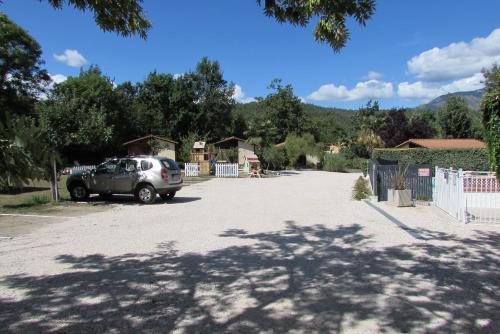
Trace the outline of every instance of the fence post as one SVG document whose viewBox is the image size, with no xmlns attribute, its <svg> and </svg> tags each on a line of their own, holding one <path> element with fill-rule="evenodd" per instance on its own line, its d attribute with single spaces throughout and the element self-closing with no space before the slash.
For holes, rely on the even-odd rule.
<svg viewBox="0 0 500 334">
<path fill-rule="evenodd" d="M 467 204 L 466 197 L 464 191 L 464 174 L 462 169 L 458 169 L 458 174 L 457 187 L 458 193 L 459 219 L 461 221 L 467 223 L 468 221 L 466 211 L 467 213 Z"/>
</svg>

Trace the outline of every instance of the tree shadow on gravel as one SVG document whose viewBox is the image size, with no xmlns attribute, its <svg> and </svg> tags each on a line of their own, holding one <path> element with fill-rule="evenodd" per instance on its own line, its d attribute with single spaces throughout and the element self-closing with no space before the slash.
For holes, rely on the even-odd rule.
<svg viewBox="0 0 500 334">
<path fill-rule="evenodd" d="M 321 225 L 305 227 L 288 221 L 286 228 L 278 232 L 250 234 L 240 229 L 228 230 L 219 237 L 254 241 L 251 245 L 229 247 L 204 254 L 178 254 L 173 242 L 161 244 L 157 252 L 110 257 L 98 255 L 80 257 L 61 255 L 56 260 L 70 267 L 72 272 L 45 276 L 18 275 L 6 277 L 1 282 L 4 287 L 25 292 L 21 301 L 0 299 L 0 329 L 13 332 L 145 332 L 164 333 L 177 329 L 189 333 L 230 332 L 239 333 L 269 331 L 338 332 L 365 321 L 370 326 L 377 324 L 382 332 L 436 332 L 445 333 L 468 332 L 499 332 L 500 302 L 498 292 L 500 281 L 498 246 L 500 239 L 499 233 L 481 233 L 470 239 L 423 230 L 428 242 L 380 249 L 371 248 L 370 237 L 362 234 L 361 226 L 353 225 L 329 229 Z"/>
</svg>

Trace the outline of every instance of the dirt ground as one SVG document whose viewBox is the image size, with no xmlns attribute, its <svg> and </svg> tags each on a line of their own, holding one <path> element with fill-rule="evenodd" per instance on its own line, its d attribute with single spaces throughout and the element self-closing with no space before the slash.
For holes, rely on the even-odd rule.
<svg viewBox="0 0 500 334">
<path fill-rule="evenodd" d="M 500 328 L 500 301 L 498 290 L 500 283 L 500 225 L 464 225 L 450 219 L 440 211 L 431 207 L 397 208 L 382 204 L 351 201 L 351 189 L 358 174 L 312 172 L 291 172 L 275 178 L 257 179 L 214 179 L 184 188 L 173 201 L 146 206 L 130 201 L 119 202 L 109 210 L 60 220 L 0 241 L 0 328 L 13 332 L 44 332 L 57 330 L 68 333 L 97 332 L 145 333 L 254 332 L 361 333 L 498 332 Z"/>
</svg>

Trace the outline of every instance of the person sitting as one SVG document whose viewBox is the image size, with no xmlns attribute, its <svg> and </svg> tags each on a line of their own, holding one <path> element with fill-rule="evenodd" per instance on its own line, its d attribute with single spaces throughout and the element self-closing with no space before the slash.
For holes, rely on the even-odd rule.
<svg viewBox="0 0 500 334">
<path fill-rule="evenodd" d="M 257 177 L 261 178 L 261 176 L 255 165 L 253 165 L 251 171 L 250 169 L 249 177 Z"/>
</svg>

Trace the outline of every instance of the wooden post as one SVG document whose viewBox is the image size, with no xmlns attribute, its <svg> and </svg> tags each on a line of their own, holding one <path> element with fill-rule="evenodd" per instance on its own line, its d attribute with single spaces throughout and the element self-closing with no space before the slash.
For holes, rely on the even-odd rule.
<svg viewBox="0 0 500 334">
<path fill-rule="evenodd" d="M 57 178 L 56 161 L 55 156 L 53 159 L 53 191 L 54 191 L 53 195 L 53 199 L 57 202 L 59 201 L 58 182 Z"/>
</svg>

